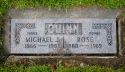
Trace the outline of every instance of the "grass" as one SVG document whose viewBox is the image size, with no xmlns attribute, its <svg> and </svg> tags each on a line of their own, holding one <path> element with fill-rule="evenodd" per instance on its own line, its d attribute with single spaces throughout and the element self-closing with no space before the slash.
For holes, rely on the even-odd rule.
<svg viewBox="0 0 125 72">
<path fill-rule="evenodd" d="M 41 65 L 43 66 L 39 65 L 35 65 L 37 66 L 31 66 L 27 67 L 21 66 L 1 66 L 0 68 L 0 72 L 124 72 L 124 69 L 120 68 L 122 69 L 116 69 L 116 70 L 112 68 L 106 68 L 98 66 L 93 66 L 79 67 L 70 67 L 58 66 L 57 69 L 53 69 L 48 65 L 49 66 Z"/>
<path fill-rule="evenodd" d="M 80 7 L 78 6 L 82 7 L 91 6 L 95 5 L 100 7 L 111 8 L 125 8 L 125 0 L 0 0 L 0 16 L 1 16 L 5 13 L 7 9 L 12 8 L 34 8 L 41 7 L 45 7 L 49 9 L 54 9 L 52 8 L 57 9 L 65 9 L 73 7 L 78 7 L 76 6 Z"/>
</svg>

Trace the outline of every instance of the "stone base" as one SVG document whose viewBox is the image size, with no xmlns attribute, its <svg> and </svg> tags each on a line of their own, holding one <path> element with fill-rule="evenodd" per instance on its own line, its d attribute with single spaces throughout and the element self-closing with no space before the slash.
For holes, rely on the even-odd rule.
<svg viewBox="0 0 125 72">
<path fill-rule="evenodd" d="M 89 65 L 100 65 L 106 67 L 112 67 L 116 68 L 121 67 L 125 67 L 125 57 L 120 57 L 110 56 L 106 57 L 108 56 L 101 57 L 97 56 L 99 57 L 94 56 L 90 57 L 91 56 L 87 57 L 89 56 L 20 56 L 12 55 L 8 57 L 5 63 L 7 65 L 13 65 L 11 64 L 20 65 L 28 66 L 33 65 L 49 65 L 47 64 L 54 65 L 58 65 L 60 64 L 66 67 L 82 66 Z"/>
</svg>

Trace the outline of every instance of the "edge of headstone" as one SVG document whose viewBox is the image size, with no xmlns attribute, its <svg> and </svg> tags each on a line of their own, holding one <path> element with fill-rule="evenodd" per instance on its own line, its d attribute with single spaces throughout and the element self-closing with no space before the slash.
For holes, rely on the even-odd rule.
<svg viewBox="0 0 125 72">
<path fill-rule="evenodd" d="M 89 7 L 87 8 L 76 8 L 65 10 L 49 10 L 45 8 L 31 9 L 10 9 L 8 12 L 8 16 L 10 16 L 10 18 L 18 18 L 16 19 L 23 18 L 33 18 L 31 19 L 38 18 L 116 18 L 119 14 L 120 16 L 121 10 L 117 9 L 109 9 L 103 8 L 93 7 Z"/>
<path fill-rule="evenodd" d="M 124 28 L 122 27 L 124 26 L 125 27 L 125 14 L 125 10 L 123 10 L 120 15 L 116 18 L 116 21 L 118 25 L 117 24 L 118 28 L 117 27 L 118 33 L 117 31 L 118 37 L 117 36 L 118 41 L 118 45 L 119 47 L 118 51 L 120 56 L 125 56 L 125 46 L 122 45 L 125 44 L 123 40 L 123 38 L 125 38 L 122 34 L 123 33 L 123 29 L 124 29 L 125 31 L 125 28 Z"/>
</svg>

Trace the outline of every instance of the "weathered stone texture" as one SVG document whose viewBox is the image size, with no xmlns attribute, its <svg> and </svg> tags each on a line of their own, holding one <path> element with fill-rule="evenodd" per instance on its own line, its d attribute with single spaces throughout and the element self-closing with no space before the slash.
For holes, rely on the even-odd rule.
<svg viewBox="0 0 125 72">
<path fill-rule="evenodd" d="M 54 65 L 58 66 L 60 64 L 67 67 L 81 66 L 92 65 L 98 65 L 106 67 L 112 67 L 116 68 L 123 67 L 125 66 L 125 57 L 99 57 L 101 58 L 97 57 L 92 57 L 88 58 L 87 56 L 69 56 L 71 57 L 63 56 L 52 56 L 54 57 L 50 56 L 11 56 L 7 59 L 6 64 L 6 65 L 9 64 L 21 65 L 21 64 L 26 66 L 35 65 L 46 65 L 51 64 L 49 65 Z"/>
<path fill-rule="evenodd" d="M 122 56 L 125 56 L 125 17 L 121 15 L 122 16 L 117 17 L 118 29 L 118 38 L 117 36 L 118 40 L 118 49 L 119 53 L 118 54 Z"/>
</svg>

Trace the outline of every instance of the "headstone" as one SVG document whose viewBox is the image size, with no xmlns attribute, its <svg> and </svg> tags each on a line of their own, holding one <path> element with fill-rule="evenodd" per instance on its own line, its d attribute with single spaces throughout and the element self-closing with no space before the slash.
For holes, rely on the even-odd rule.
<svg viewBox="0 0 125 72">
<path fill-rule="evenodd" d="M 79 66 L 82 64 L 96 64 L 106 66 L 106 67 L 111 66 L 115 67 L 123 65 L 123 64 L 125 60 L 125 31 L 125 17 L 121 15 L 121 10 L 103 9 L 97 8 L 93 7 L 95 8 L 84 8 L 70 9 L 66 11 L 62 10 L 50 10 L 52 11 L 45 9 L 32 9 L 20 10 L 12 9 L 8 11 L 8 18 L 6 22 L 5 31 L 5 41 L 4 45 L 7 53 L 11 54 L 10 55 L 6 62 L 12 64 L 15 62 L 18 63 L 23 64 L 24 62 L 29 64 L 30 62 L 32 65 L 32 62 L 38 64 L 54 64 L 58 65 L 60 63 L 64 65 L 73 66 Z M 53 56 L 53 54 L 55 55 L 57 56 Z"/>
<path fill-rule="evenodd" d="M 97 8 L 84 8 L 86 9 L 81 9 L 75 10 L 73 9 L 66 12 L 62 10 L 62 11 L 55 10 L 51 11 L 49 11 L 45 9 L 34 9 L 36 10 L 31 9 L 23 10 L 17 10 L 13 9 L 9 11 L 8 16 L 11 18 L 7 20 L 6 26 L 6 32 L 7 30 L 5 37 L 6 40 L 10 40 L 5 42 L 6 50 L 11 54 L 117 54 L 118 51 L 117 46 L 118 48 L 117 39 L 117 29 L 116 18 L 119 14 L 120 12 L 116 10 L 110 10 L 106 9 L 102 10 Z"/>
<path fill-rule="evenodd" d="M 92 19 L 94 18 L 46 18 L 42 19 L 11 19 L 11 49 L 10 53 L 17 54 L 51 54 L 49 53 L 57 54 L 61 54 L 59 53 L 66 54 L 116 54 L 117 52 L 117 50 L 116 45 L 117 47 L 116 40 L 116 19 L 110 19 L 106 18 L 102 19 L 96 18 Z"/>
</svg>

